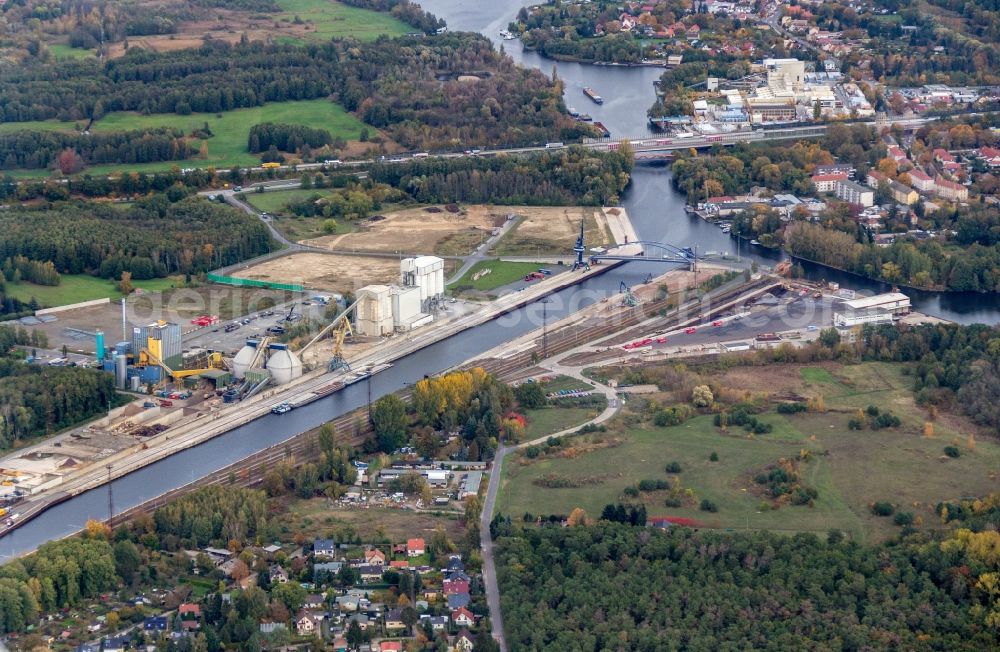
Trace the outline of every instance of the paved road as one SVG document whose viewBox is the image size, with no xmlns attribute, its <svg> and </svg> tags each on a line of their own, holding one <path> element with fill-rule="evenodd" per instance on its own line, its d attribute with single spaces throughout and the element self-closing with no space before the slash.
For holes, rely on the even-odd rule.
<svg viewBox="0 0 1000 652">
<path fill-rule="evenodd" d="M 483 562 L 483 579 L 494 638 L 500 646 L 501 652 L 506 652 L 507 648 L 503 626 L 500 598 L 493 551 L 493 543 L 489 530 L 499 490 L 503 461 L 508 452 L 529 446 L 543 443 L 551 437 L 557 437 L 573 433 L 588 424 L 600 424 L 610 419 L 617 413 L 621 406 L 614 389 L 585 377 L 581 374 L 581 368 L 564 365 L 558 361 L 577 351 L 573 349 L 539 365 L 556 373 L 572 376 L 589 384 L 608 398 L 608 406 L 601 414 L 591 420 L 568 429 L 509 447 L 501 443 L 495 455 L 491 468 L 485 501 L 482 507 L 480 527 L 480 540 Z"/>
<path fill-rule="evenodd" d="M 459 269 L 446 281 L 446 285 L 450 285 L 458 281 L 476 263 L 490 258 L 487 254 L 504 235 L 511 230 L 518 220 L 514 219 L 508 219 L 502 226 L 497 233 L 485 241 L 469 256 L 465 257 L 465 261 Z"/>
</svg>

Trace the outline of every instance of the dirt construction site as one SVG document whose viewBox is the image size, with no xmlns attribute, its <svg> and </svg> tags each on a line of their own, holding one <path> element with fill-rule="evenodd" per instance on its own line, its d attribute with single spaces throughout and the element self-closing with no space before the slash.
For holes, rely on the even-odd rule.
<svg viewBox="0 0 1000 652">
<path fill-rule="evenodd" d="M 359 229 L 352 233 L 319 237 L 302 243 L 337 251 L 357 251 L 362 252 L 461 255 L 468 254 L 484 238 L 489 236 L 493 229 L 503 224 L 509 211 L 503 208 L 480 206 L 458 207 L 452 204 L 451 208 L 435 206 L 411 208 L 375 216 L 359 223 Z"/>
<path fill-rule="evenodd" d="M 357 231 L 305 240 L 301 244 L 328 249 L 332 253 L 302 252 L 266 261 L 235 273 L 239 277 L 257 280 L 301 284 L 305 287 L 343 293 L 371 284 L 396 282 L 399 275 L 399 258 L 414 255 L 436 255 L 455 258 L 468 256 L 493 235 L 500 235 L 505 224 L 512 224 L 490 251 L 476 252 L 482 255 L 523 255 L 570 254 L 577 237 L 581 220 L 584 224 L 586 247 L 604 246 L 623 240 L 615 231 L 615 225 L 628 218 L 620 208 L 497 206 L 476 205 L 462 206 L 448 205 L 410 208 L 375 216 L 357 224 Z"/>
</svg>

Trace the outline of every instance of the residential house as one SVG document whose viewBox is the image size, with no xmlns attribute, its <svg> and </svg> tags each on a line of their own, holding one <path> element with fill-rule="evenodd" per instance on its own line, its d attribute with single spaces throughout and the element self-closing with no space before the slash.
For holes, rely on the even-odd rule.
<svg viewBox="0 0 1000 652">
<path fill-rule="evenodd" d="M 464 607 L 461 607 L 451 613 L 451 621 L 458 626 L 465 627 L 470 627 L 474 625 L 475 621 L 473 614 L 469 610 Z"/>
<path fill-rule="evenodd" d="M 468 607 L 471 601 L 469 593 L 455 593 L 447 595 L 448 609 L 455 610 L 462 607 Z"/>
<path fill-rule="evenodd" d="M 378 648 L 379 652 L 402 652 L 402 642 L 398 641 L 381 641 Z"/>
<path fill-rule="evenodd" d="M 286 583 L 289 578 L 287 571 L 281 566 L 276 564 L 269 567 L 269 578 L 271 583 Z"/>
<path fill-rule="evenodd" d="M 840 181 L 836 186 L 835 193 L 837 197 L 849 203 L 867 207 L 874 205 L 874 191 L 853 181 Z"/>
<path fill-rule="evenodd" d="M 217 566 L 234 557 L 234 553 L 231 550 L 209 547 L 202 549 L 212 560 Z"/>
<path fill-rule="evenodd" d="M 446 569 L 449 572 L 460 571 L 464 571 L 464 563 L 459 555 L 450 555 Z"/>
<path fill-rule="evenodd" d="M 931 192 L 934 188 L 934 179 L 922 171 L 917 169 L 913 169 L 907 173 L 910 178 L 912 186 L 920 192 Z"/>
<path fill-rule="evenodd" d="M 908 205 L 916 204 L 919 199 L 918 193 L 913 189 L 897 181 L 891 181 L 889 184 L 889 190 L 894 201 Z"/>
<path fill-rule="evenodd" d="M 811 177 L 811 181 L 815 187 L 816 191 L 822 193 L 834 192 L 837 184 L 841 181 L 847 181 L 849 176 L 845 173 L 835 173 L 833 174 L 815 174 Z"/>
<path fill-rule="evenodd" d="M 332 648 L 333 652 L 348 652 L 348 644 L 346 639 L 342 637 L 339 637 L 334 640 L 332 644 Z"/>
<path fill-rule="evenodd" d="M 402 620 L 402 609 L 393 609 L 388 611 L 385 618 L 385 626 L 387 630 L 402 630 L 406 628 L 405 624 Z"/>
<path fill-rule="evenodd" d="M 147 632 L 161 632 L 166 631 L 168 624 L 168 616 L 154 616 L 146 618 L 143 622 L 143 630 Z"/>
<path fill-rule="evenodd" d="M 104 652 L 123 652 L 129 649 L 129 638 L 126 634 L 121 636 L 110 637 L 104 641 L 103 648 Z"/>
<path fill-rule="evenodd" d="M 368 564 L 358 567 L 358 571 L 361 581 L 364 583 L 372 583 L 381 581 L 384 569 L 382 565 L 366 565 Z"/>
<path fill-rule="evenodd" d="M 94 621 L 89 623 L 87 629 L 88 632 L 93 633 L 98 632 L 103 627 L 103 623 L 99 621 Z"/>
<path fill-rule="evenodd" d="M 180 620 L 181 627 L 186 630 L 198 629 L 200 626 L 201 611 L 199 605 L 195 603 L 185 603 L 178 606 L 178 616 Z"/>
<path fill-rule="evenodd" d="M 74 648 L 74 652 L 100 652 L 100 648 L 98 645 L 84 644 Z"/>
<path fill-rule="evenodd" d="M 933 154 L 935 161 L 940 163 L 955 162 L 954 157 L 946 150 L 942 148 L 937 148 L 933 150 Z"/>
<path fill-rule="evenodd" d="M 377 566 L 384 566 L 386 561 L 385 553 L 376 548 L 365 550 L 364 559 L 366 565 Z"/>
<path fill-rule="evenodd" d="M 415 557 L 423 555 L 425 552 L 425 542 L 423 538 L 410 538 L 407 542 L 407 557 Z"/>
<path fill-rule="evenodd" d="M 463 629 L 457 634 L 453 643 L 453 649 L 459 652 L 471 652 L 474 648 L 474 643 L 472 635 L 468 631 Z"/>
<path fill-rule="evenodd" d="M 462 579 L 445 579 L 442 584 L 442 590 L 445 595 L 460 593 L 468 593 L 469 591 L 470 583 L 468 579 Z"/>
<path fill-rule="evenodd" d="M 307 594 L 304 599 L 303 606 L 306 609 L 320 609 L 325 608 L 326 604 L 325 596 L 321 594 Z"/>
<path fill-rule="evenodd" d="M 295 622 L 298 635 L 303 636 L 307 636 L 312 635 L 320 631 L 321 625 L 321 619 L 314 615 L 306 612 L 301 612 Z"/>
<path fill-rule="evenodd" d="M 346 627 L 349 627 L 351 623 L 356 622 L 358 623 L 359 627 L 362 631 L 367 630 L 371 624 L 369 617 L 365 614 L 356 613 L 351 616 L 346 623 Z"/>
<path fill-rule="evenodd" d="M 313 547 L 313 552 L 315 556 L 322 557 L 334 557 L 336 554 L 336 545 L 333 539 L 315 539 Z"/>
<path fill-rule="evenodd" d="M 343 562 L 337 561 L 335 562 L 329 562 L 317 563 L 313 565 L 313 582 L 318 584 L 330 581 L 330 579 L 338 574 L 343 566 Z"/>
<path fill-rule="evenodd" d="M 390 562 L 389 567 L 394 569 L 405 570 L 409 570 L 409 562 L 404 560 L 395 560 Z"/>
<path fill-rule="evenodd" d="M 449 618 L 444 616 L 431 616 L 427 614 L 420 615 L 420 623 L 422 627 L 425 623 L 429 623 L 432 631 L 436 632 L 445 630 L 448 626 Z"/>
<path fill-rule="evenodd" d="M 935 193 L 941 197 L 953 201 L 966 201 L 968 198 L 968 188 L 960 184 L 938 177 L 935 181 Z"/>
</svg>

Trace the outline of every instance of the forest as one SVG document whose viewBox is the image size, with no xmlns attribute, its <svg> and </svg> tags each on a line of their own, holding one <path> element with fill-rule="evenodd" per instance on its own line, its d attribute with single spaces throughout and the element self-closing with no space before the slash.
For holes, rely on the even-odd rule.
<svg viewBox="0 0 1000 652">
<path fill-rule="evenodd" d="M 634 161 L 630 151 L 598 152 L 579 147 L 570 148 L 539 154 L 531 159 L 533 165 L 525 166 L 523 159 L 507 157 L 468 157 L 452 159 L 421 159 L 390 165 L 375 165 L 369 173 L 371 179 L 406 191 L 417 201 L 423 203 L 498 203 L 544 205 L 613 205 L 627 185 Z"/>
<path fill-rule="evenodd" d="M 593 128 L 570 119 L 562 107 L 561 87 L 536 70 L 523 69 L 495 50 L 489 39 L 469 32 L 427 37 L 382 38 L 370 43 L 341 41 L 305 46 L 207 42 L 199 48 L 158 54 L 132 47 L 125 55 L 102 64 L 92 60 L 58 62 L 4 69 L 0 79 L 0 123 L 50 119 L 79 120 L 97 119 L 112 111 L 134 111 L 142 113 L 214 113 L 275 102 L 331 97 L 373 127 L 384 130 L 393 140 L 410 149 L 451 149 L 488 144 L 502 147 L 579 139 Z"/>
<path fill-rule="evenodd" d="M 0 134 L 0 167 L 7 170 L 22 169 L 43 169 L 56 166 L 65 174 L 75 173 L 84 165 L 96 165 L 110 163 L 143 163 L 187 159 L 198 151 L 188 146 L 182 133 L 164 128 L 150 130 L 103 133 L 70 133 L 51 131 L 25 131 Z M 69 159 L 62 155 L 68 151 Z"/>
<path fill-rule="evenodd" d="M 0 244 L 0 260 L 21 256 L 33 261 L 52 262 L 59 273 L 85 273 L 115 280 L 126 270 L 136 281 L 174 274 L 196 274 L 269 252 L 273 245 L 267 228 L 259 220 L 238 210 L 194 197 L 184 198 L 182 192 L 171 202 L 168 193 L 148 197 L 126 207 L 80 202 L 61 202 L 37 208 L 13 208 L 0 214 L 0 229 L 5 235 Z"/>
<path fill-rule="evenodd" d="M 321 128 L 313 128 L 297 125 L 266 123 L 261 123 L 251 127 L 248 137 L 248 148 L 251 153 L 259 153 L 274 148 L 281 151 L 290 152 L 297 152 L 304 147 L 317 148 L 333 143 L 333 138 L 329 131 Z"/>
<path fill-rule="evenodd" d="M 836 529 L 823 539 L 811 534 L 731 533 L 675 527 L 663 530 L 602 520 L 593 523 L 581 518 L 565 528 L 557 523 L 539 526 L 501 523 L 494 533 L 505 630 L 511 649 L 582 651 L 620 649 L 642 651 L 692 649 L 913 649 L 974 650 L 995 649 L 1000 642 L 996 627 L 1000 612 L 994 585 L 1000 537 L 995 530 L 976 532 L 963 528 L 941 541 L 912 537 L 876 547 L 847 541 Z"/>
<path fill-rule="evenodd" d="M 33 340 L 23 328 L 19 331 L 13 327 L 0 325 L 0 449 L 7 450 L 16 443 L 55 432 L 107 411 L 110 406 L 119 404 L 112 376 L 95 370 L 73 367 L 55 367 L 25 364 L 22 358 L 7 354 L 15 344 L 30 346 L 39 344 L 38 334 Z"/>
</svg>

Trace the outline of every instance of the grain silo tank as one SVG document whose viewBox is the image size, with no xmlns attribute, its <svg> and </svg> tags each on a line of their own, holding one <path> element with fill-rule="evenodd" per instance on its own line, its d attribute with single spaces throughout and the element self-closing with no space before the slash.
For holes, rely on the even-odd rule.
<svg viewBox="0 0 1000 652">
<path fill-rule="evenodd" d="M 266 368 L 270 373 L 275 384 L 280 385 L 284 385 L 302 376 L 303 371 L 302 364 L 298 357 L 292 352 L 288 350 L 286 345 L 272 345 Z"/>
<path fill-rule="evenodd" d="M 244 378 L 247 370 L 252 366 L 257 354 L 258 340 L 247 340 L 245 346 L 241 348 L 233 359 L 231 367 L 233 377 L 239 380 Z"/>
<path fill-rule="evenodd" d="M 95 350 L 98 367 L 102 364 L 106 353 L 104 335 L 103 331 L 97 330 L 95 333 Z"/>
</svg>

